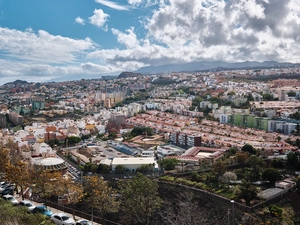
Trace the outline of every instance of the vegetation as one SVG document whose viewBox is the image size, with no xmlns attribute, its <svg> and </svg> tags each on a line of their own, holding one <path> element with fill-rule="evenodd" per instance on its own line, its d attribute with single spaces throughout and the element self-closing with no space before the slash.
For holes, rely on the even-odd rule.
<svg viewBox="0 0 300 225">
<path fill-rule="evenodd" d="M 87 177 L 85 178 L 85 182 L 83 184 L 83 194 L 82 199 L 87 205 L 91 210 L 92 215 L 94 211 L 94 210 L 98 211 L 103 219 L 102 224 L 106 224 L 104 218 L 107 213 L 116 212 L 118 211 L 120 203 L 116 198 L 116 192 L 112 188 L 108 186 L 107 182 L 102 179 L 98 176 L 90 176 L 92 177 Z"/>
<path fill-rule="evenodd" d="M 131 132 L 131 136 L 135 137 L 136 136 L 144 134 L 147 134 L 148 136 L 152 136 L 154 133 L 152 128 L 148 127 L 142 127 L 136 126 L 138 127 L 134 127 Z"/>
<path fill-rule="evenodd" d="M 252 145 L 246 144 L 241 148 L 242 151 L 247 152 L 254 155 L 258 152 L 256 150 Z"/>
<path fill-rule="evenodd" d="M 244 180 L 243 180 L 242 184 L 236 187 L 235 192 L 235 194 L 236 198 L 240 199 L 244 199 L 247 205 L 250 206 L 251 202 L 251 200 L 255 199 L 257 197 L 258 189 L 253 185 L 252 185 L 250 181 Z"/>
<path fill-rule="evenodd" d="M 280 174 L 278 170 L 274 168 L 268 168 L 264 170 L 262 176 L 263 180 L 265 180 L 269 181 L 272 186 L 275 186 L 275 182 L 280 178 Z"/>
<path fill-rule="evenodd" d="M 123 224 L 126 220 L 126 224 L 142 224 L 146 225 L 150 223 L 152 216 L 155 211 L 161 207 L 162 201 L 158 195 L 158 184 L 154 181 L 151 180 L 147 177 L 139 173 L 136 177 L 120 182 L 119 187 L 122 201 L 121 205 L 122 217 Z"/>
<path fill-rule="evenodd" d="M 174 170 L 176 166 L 177 165 L 179 164 L 179 160 L 172 158 L 164 158 L 166 159 L 161 159 L 163 160 L 159 161 L 159 165 L 165 170 Z"/>
<path fill-rule="evenodd" d="M 0 198 L 0 224 L 3 225 L 29 225 L 27 224 L 34 225 L 48 225 L 53 224 L 49 218 L 45 217 L 41 214 L 34 214 L 28 213 L 27 209 L 22 207 L 18 207 L 12 206 L 12 204 Z"/>
<path fill-rule="evenodd" d="M 72 137 L 68 137 L 66 141 L 69 143 L 67 144 L 71 146 L 78 143 L 82 140 L 81 139 L 80 137 L 70 136 Z"/>
</svg>

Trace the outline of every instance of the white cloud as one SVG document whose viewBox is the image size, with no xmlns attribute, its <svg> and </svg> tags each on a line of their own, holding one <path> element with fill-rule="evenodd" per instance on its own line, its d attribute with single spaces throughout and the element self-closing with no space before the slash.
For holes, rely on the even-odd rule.
<svg viewBox="0 0 300 225">
<path fill-rule="evenodd" d="M 75 22 L 82 25 L 85 25 L 85 20 L 80 17 L 76 17 L 78 18 L 75 18 Z"/>
<path fill-rule="evenodd" d="M 100 48 L 89 38 L 78 40 L 57 35 L 52 35 L 45 31 L 34 32 L 31 28 L 21 31 L 0 27 L 0 53 L 3 59 L 0 63 L 0 80 L 5 74 L 13 78 L 24 74 L 43 78 L 43 74 L 51 77 L 70 76 L 76 77 L 82 74 L 93 75 L 117 73 L 126 70 L 135 70 L 143 66 L 208 60 L 237 61 L 261 61 L 270 60 L 299 62 L 300 48 L 300 17 L 300 7 L 299 0 L 284 1 L 280 0 L 234 0 L 230 1 L 220 0 L 161 0 L 148 14 L 138 19 L 146 21 L 145 35 L 141 36 L 140 28 L 127 26 L 127 31 L 114 28 L 109 29 L 115 37 L 116 41 L 123 46 L 109 49 Z M 89 18 L 89 22 L 107 31 L 108 27 L 107 22 L 109 16 L 100 9 L 94 11 L 94 15 Z M 145 6 L 151 0 L 127 0 L 129 5 L 136 6 Z M 114 2 L 99 0 L 97 1 L 107 5 Z"/>
<path fill-rule="evenodd" d="M 81 54 L 85 54 L 85 52 L 93 50 L 96 46 L 92 40 L 88 38 L 80 40 L 76 40 L 58 35 L 54 36 L 43 30 L 40 30 L 35 34 L 31 28 L 22 31 L 0 27 L 0 52 L 5 56 L 11 58 L 17 58 L 21 60 L 24 60 L 36 62 L 36 61 L 40 62 L 55 63 L 72 62 L 76 61 L 76 55 Z"/>
<path fill-rule="evenodd" d="M 135 32 L 134 34 L 134 29 L 132 26 L 131 28 L 126 30 L 129 33 L 127 34 L 123 33 L 116 29 L 112 29 L 112 33 L 116 35 L 117 37 L 118 42 L 123 44 L 128 48 L 133 48 L 139 45 L 139 40 L 137 38 Z"/>
<path fill-rule="evenodd" d="M 90 17 L 89 18 L 90 23 L 98 27 L 101 27 L 106 23 L 109 16 L 109 15 L 104 13 L 102 9 L 95 9 L 94 11 L 94 15 Z"/>
<path fill-rule="evenodd" d="M 143 1 L 144 0 L 128 0 L 128 4 L 136 6 L 140 5 Z"/>
<path fill-rule="evenodd" d="M 126 6 L 118 4 L 118 3 L 106 0 L 95 0 L 96 2 L 111 8 L 117 10 L 126 11 L 130 9 Z"/>
</svg>

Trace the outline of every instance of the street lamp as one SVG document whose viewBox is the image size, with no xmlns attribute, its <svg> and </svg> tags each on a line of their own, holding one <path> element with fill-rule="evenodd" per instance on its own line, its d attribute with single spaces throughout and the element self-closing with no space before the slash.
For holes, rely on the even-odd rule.
<svg viewBox="0 0 300 225">
<path fill-rule="evenodd" d="M 234 200 L 231 200 L 232 206 L 232 225 L 234 225 Z"/>
<path fill-rule="evenodd" d="M 228 225 L 230 225 L 230 209 L 228 209 L 228 214 L 227 212 L 228 220 Z"/>
</svg>

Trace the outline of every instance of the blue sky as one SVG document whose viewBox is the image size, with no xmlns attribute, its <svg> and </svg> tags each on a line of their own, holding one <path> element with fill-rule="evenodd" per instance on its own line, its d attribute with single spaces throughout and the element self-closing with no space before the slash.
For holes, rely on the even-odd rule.
<svg viewBox="0 0 300 225">
<path fill-rule="evenodd" d="M 144 66 L 210 60 L 219 60 L 231 62 L 276 60 L 282 62 L 299 62 L 300 47 L 299 43 L 300 39 L 299 29 L 300 25 L 300 0 L 162 0 L 25 0 L 0 0 L 0 84 L 19 79 L 35 82 L 40 82 L 52 80 L 69 80 L 85 78 L 99 78 L 103 75 L 117 75 L 123 71 L 133 71 Z"/>
</svg>

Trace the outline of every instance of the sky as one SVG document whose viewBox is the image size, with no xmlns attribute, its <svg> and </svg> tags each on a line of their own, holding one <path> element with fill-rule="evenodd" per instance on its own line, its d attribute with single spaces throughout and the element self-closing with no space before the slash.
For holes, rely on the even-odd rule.
<svg viewBox="0 0 300 225">
<path fill-rule="evenodd" d="M 9 82 L 19 79 L 31 82 L 39 82 L 73 80 L 84 78 L 91 79 L 97 79 L 104 75 L 117 75 L 124 71 L 134 71 L 142 67 L 150 65 L 154 66 L 190 62 L 219 60 L 228 62 L 257 61 L 299 62 L 300 54 L 300 0 L 0 0 L 0 85 Z"/>
</svg>

